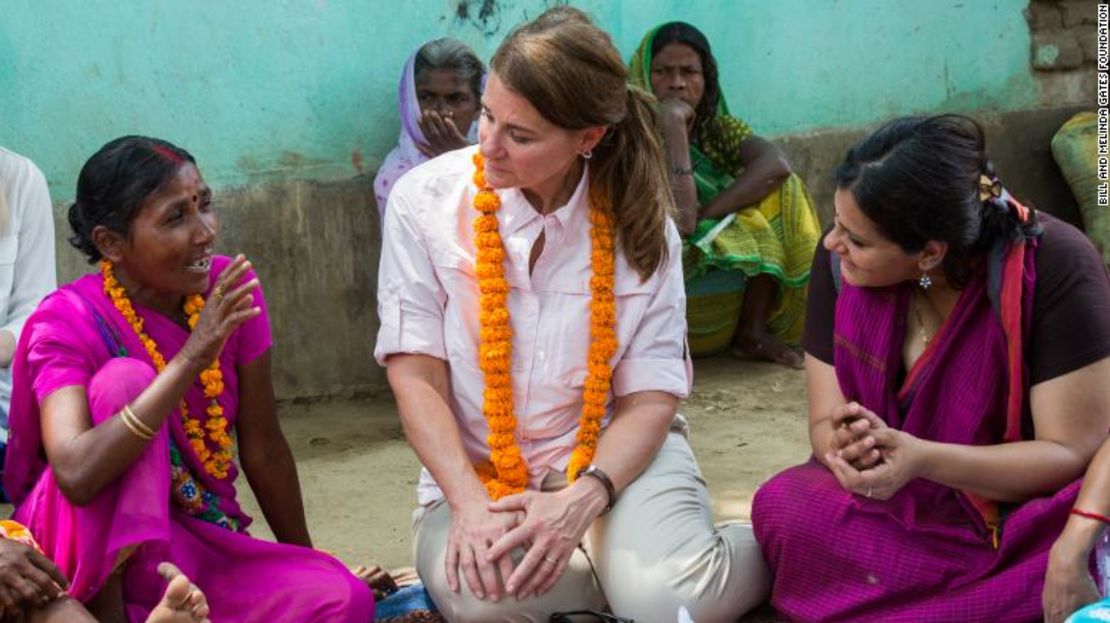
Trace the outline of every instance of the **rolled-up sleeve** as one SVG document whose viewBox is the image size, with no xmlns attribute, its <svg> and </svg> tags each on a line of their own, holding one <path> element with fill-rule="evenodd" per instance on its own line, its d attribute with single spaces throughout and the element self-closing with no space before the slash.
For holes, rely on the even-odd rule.
<svg viewBox="0 0 1110 623">
<path fill-rule="evenodd" d="M 668 220 L 668 261 L 659 276 L 656 289 L 622 357 L 614 368 L 612 385 L 615 396 L 623 396 L 642 391 L 664 391 L 682 399 L 690 394 L 693 379 L 692 366 L 686 342 L 686 300 L 681 262 L 681 240 L 673 223 Z"/>
<path fill-rule="evenodd" d="M 405 185 L 403 179 L 390 195 L 383 225 L 382 246 L 378 285 L 378 310 L 380 325 L 374 355 L 378 363 L 384 366 L 389 355 L 401 353 L 428 355 L 446 360 L 444 333 L 444 308 L 446 293 L 437 276 L 428 252 L 427 240 L 418 215 L 411 208 L 413 204 L 407 195 L 412 193 L 412 185 Z"/>
</svg>

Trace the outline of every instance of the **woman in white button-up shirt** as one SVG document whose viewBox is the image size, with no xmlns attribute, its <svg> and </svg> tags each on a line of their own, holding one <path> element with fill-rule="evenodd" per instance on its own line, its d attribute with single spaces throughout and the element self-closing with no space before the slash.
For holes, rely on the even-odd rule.
<svg viewBox="0 0 1110 623">
<path fill-rule="evenodd" d="M 686 607 L 698 622 L 735 619 L 766 595 L 766 571 L 748 525 L 714 529 L 706 491 L 685 437 L 685 426 L 675 407 L 690 389 L 679 235 L 668 215 L 673 211 L 661 145 L 654 133 L 651 96 L 626 85 L 626 69 L 610 40 L 579 11 L 562 6 L 513 32 L 495 55 L 484 97 L 478 147 L 452 152 L 414 169 L 395 185 L 386 213 L 378 297 L 381 323 L 375 355 L 387 368 L 407 437 L 423 463 L 415 525 L 415 567 L 448 620 L 546 620 L 553 612 L 605 607 L 638 621 L 673 620 Z M 516 445 L 528 467 L 526 491 L 493 502 L 473 466 L 491 457 L 482 399 L 487 383 L 478 361 L 481 339 L 475 241 L 474 151 L 483 154 L 485 179 L 501 201 L 496 216 L 502 244 L 512 338 L 511 378 Z M 582 411 L 591 325 L 590 195 L 607 198 L 616 230 L 615 295 L 617 345 L 603 430 L 592 463 L 579 479 L 566 472 Z"/>
<path fill-rule="evenodd" d="M 0 440 L 6 445 L 8 430 L 8 414 L 11 390 L 11 362 L 23 324 L 42 298 L 56 288 L 54 229 L 51 203 L 46 182 L 40 170 L 29 159 L 0 147 Z"/>
</svg>

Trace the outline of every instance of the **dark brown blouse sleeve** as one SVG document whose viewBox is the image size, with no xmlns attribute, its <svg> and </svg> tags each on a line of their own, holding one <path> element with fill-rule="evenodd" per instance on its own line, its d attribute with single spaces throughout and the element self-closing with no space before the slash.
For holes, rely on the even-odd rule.
<svg viewBox="0 0 1110 623">
<path fill-rule="evenodd" d="M 1032 384 L 1048 381 L 1110 356 L 1110 279 L 1099 255 L 1089 240 L 1075 227 L 1041 212 L 1038 216 L 1044 229 L 1035 261 L 1036 277 L 1034 296 L 1033 322 L 1027 356 Z"/>
<path fill-rule="evenodd" d="M 807 353 L 826 363 L 833 364 L 833 324 L 837 292 L 833 278 L 830 261 L 830 254 L 819 240 L 815 252 L 808 285 L 807 304 L 802 346 Z"/>
</svg>

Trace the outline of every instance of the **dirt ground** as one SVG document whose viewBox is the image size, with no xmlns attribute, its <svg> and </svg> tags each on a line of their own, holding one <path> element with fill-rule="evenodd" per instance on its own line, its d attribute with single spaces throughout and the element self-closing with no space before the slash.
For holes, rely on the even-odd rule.
<svg viewBox="0 0 1110 623">
<path fill-rule="evenodd" d="M 387 392 L 368 400 L 337 400 L 307 404 L 287 404 L 282 407 L 282 425 L 297 460 L 309 526 L 316 546 L 329 550 L 351 565 L 372 562 L 392 568 L 411 564 L 410 525 L 420 464 L 404 439 L 391 395 Z M 696 361 L 694 393 L 680 408 L 691 424 L 691 442 L 711 491 L 715 512 L 720 519 L 749 518 L 751 498 L 757 486 L 779 470 L 805 460 L 809 452 L 806 428 L 804 379 L 801 372 L 770 364 L 736 360 L 728 355 Z M 245 508 L 257 519 L 251 531 L 257 537 L 272 538 L 246 482 L 240 481 Z M 766 610 L 744 620 L 755 623 L 775 620 Z"/>
</svg>

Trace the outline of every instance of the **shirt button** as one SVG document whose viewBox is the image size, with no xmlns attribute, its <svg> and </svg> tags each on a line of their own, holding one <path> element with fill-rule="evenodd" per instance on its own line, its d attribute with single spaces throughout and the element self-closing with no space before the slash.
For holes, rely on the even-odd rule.
<svg viewBox="0 0 1110 623">
<path fill-rule="evenodd" d="M 542 351 L 538 351 L 537 354 L 537 359 L 541 362 L 545 360 L 545 353 Z"/>
</svg>

